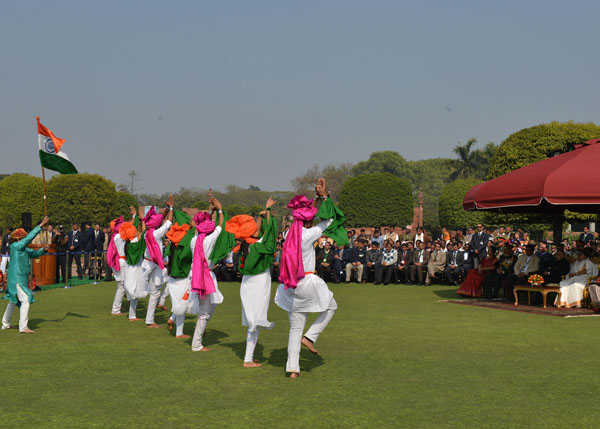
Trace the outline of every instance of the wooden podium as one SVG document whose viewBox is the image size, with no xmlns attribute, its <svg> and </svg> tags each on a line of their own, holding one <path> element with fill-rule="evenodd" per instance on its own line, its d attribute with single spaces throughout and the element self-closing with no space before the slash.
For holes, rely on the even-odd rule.
<svg viewBox="0 0 600 429">
<path fill-rule="evenodd" d="M 53 284 L 55 283 L 56 269 L 56 255 L 47 255 L 45 254 L 39 258 L 31 260 L 32 272 L 37 286 L 41 286 Z M 30 244 L 28 247 L 32 249 L 37 250 L 44 247 L 44 245 Z M 56 244 L 50 244 L 48 251 L 50 253 L 56 253 Z"/>
</svg>

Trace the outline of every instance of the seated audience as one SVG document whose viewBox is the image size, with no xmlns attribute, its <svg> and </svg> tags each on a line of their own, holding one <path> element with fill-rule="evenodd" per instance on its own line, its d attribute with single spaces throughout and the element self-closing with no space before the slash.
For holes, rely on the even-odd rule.
<svg viewBox="0 0 600 429">
<path fill-rule="evenodd" d="M 357 272 L 357 283 L 366 283 L 363 277 L 364 268 L 366 264 L 366 252 L 364 249 L 364 244 L 362 240 L 355 240 L 355 246 L 349 250 L 348 257 L 348 261 L 346 264 L 346 283 L 350 283 L 352 272 Z"/>
<path fill-rule="evenodd" d="M 444 271 L 447 279 L 451 284 L 458 285 L 459 280 L 459 276 L 462 270 L 463 262 L 463 250 L 460 250 L 459 243 L 455 243 L 451 245 L 452 249 L 447 252 L 446 257 L 446 266 Z"/>
<path fill-rule="evenodd" d="M 333 273 L 334 259 L 334 252 L 329 241 L 326 241 L 323 247 L 317 255 L 317 273 L 320 277 L 326 281 L 331 279 Z"/>
<path fill-rule="evenodd" d="M 577 260 L 571 264 L 571 268 L 569 273 L 564 280 L 560 281 L 560 302 L 558 302 L 558 296 L 555 302 L 558 308 L 563 306 L 567 308 L 575 307 L 576 308 L 581 308 L 581 302 L 583 299 L 583 293 L 589 277 L 598 276 L 598 266 L 589 260 L 589 256 L 591 253 L 591 249 L 587 247 L 577 253 Z"/>
<path fill-rule="evenodd" d="M 411 268 L 410 278 L 412 283 L 423 285 L 426 275 L 427 265 L 429 261 L 430 255 L 429 251 L 425 247 L 425 243 L 421 242 L 418 242 L 418 248 L 413 252 L 414 257 L 413 260 L 414 262 Z"/>
<path fill-rule="evenodd" d="M 371 248 L 366 251 L 366 264 L 367 264 L 365 276 L 369 282 L 377 281 L 379 272 L 381 268 L 382 252 L 378 241 L 372 240 Z"/>
<path fill-rule="evenodd" d="M 481 260 L 477 269 L 472 269 L 467 272 L 466 278 L 456 293 L 460 295 L 472 297 L 480 297 L 482 293 L 481 289 L 487 275 L 488 275 L 496 269 L 498 261 L 495 255 L 495 249 L 491 244 L 484 252 L 480 252 L 480 255 L 485 254 L 486 256 Z"/>
<path fill-rule="evenodd" d="M 397 273 L 396 275 L 397 283 L 401 283 L 410 284 L 410 268 L 413 264 L 413 246 L 411 241 L 407 243 L 403 243 L 397 257 Z"/>
<path fill-rule="evenodd" d="M 517 256 L 513 252 L 511 247 L 507 244 L 502 247 L 502 253 L 499 258 L 496 270 L 489 273 L 484 280 L 484 299 L 494 299 L 498 297 L 500 288 L 506 288 L 508 277 L 514 273 L 514 266 L 517 260 Z"/>
<path fill-rule="evenodd" d="M 427 266 L 427 274 L 425 282 L 426 286 L 430 286 L 432 280 L 435 276 L 437 274 L 443 273 L 445 268 L 446 262 L 446 253 L 442 251 L 440 242 L 436 243 L 433 251 L 430 256 Z"/>
<path fill-rule="evenodd" d="M 391 241 L 388 240 L 386 243 L 386 248 L 382 251 L 381 268 L 379 271 L 379 276 L 377 277 L 376 284 L 380 284 L 383 277 L 383 284 L 388 286 L 394 274 L 397 264 L 397 258 L 398 254 L 395 248 L 392 247 Z"/>
</svg>

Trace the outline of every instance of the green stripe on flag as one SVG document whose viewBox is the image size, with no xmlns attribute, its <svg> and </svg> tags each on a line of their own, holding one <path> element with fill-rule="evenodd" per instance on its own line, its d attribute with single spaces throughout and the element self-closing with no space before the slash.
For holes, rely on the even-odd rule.
<svg viewBox="0 0 600 429">
<path fill-rule="evenodd" d="M 47 153 L 40 149 L 39 154 L 40 160 L 42 167 L 58 172 L 62 174 L 77 174 L 78 172 L 74 165 L 68 160 L 57 155 Z"/>
</svg>

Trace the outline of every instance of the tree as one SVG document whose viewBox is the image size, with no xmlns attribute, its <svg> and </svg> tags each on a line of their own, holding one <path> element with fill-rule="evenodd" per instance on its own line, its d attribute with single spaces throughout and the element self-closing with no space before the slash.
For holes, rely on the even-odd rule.
<svg viewBox="0 0 600 429">
<path fill-rule="evenodd" d="M 457 180 L 445 186 L 440 195 L 439 200 L 439 216 L 440 224 L 450 229 L 463 228 L 476 225 L 477 223 L 484 222 L 486 218 L 486 213 L 475 211 L 464 211 L 462 204 L 463 200 L 467 192 L 482 181 L 472 178 Z"/>
<path fill-rule="evenodd" d="M 351 227 L 389 225 L 403 225 L 410 224 L 413 219 L 413 200 L 411 186 L 407 180 L 397 177 L 390 173 L 377 173 L 373 174 L 364 174 L 349 179 L 344 182 L 339 201 L 339 205 L 346 216 L 346 224 Z"/>
<path fill-rule="evenodd" d="M 291 181 L 292 186 L 296 194 L 303 194 L 311 198 L 314 194 L 314 188 L 316 181 L 319 177 L 323 177 L 326 181 L 328 190 L 331 194 L 333 199 L 337 201 L 339 197 L 342 187 L 344 181 L 352 175 L 352 163 L 341 163 L 339 164 L 329 164 L 322 168 L 316 164 L 311 167 L 305 174 L 296 178 Z"/>
<path fill-rule="evenodd" d="M 74 222 L 80 223 L 85 221 L 96 222 L 106 225 L 120 213 L 123 208 L 119 206 L 119 197 L 114 183 L 99 175 L 85 173 L 73 175 L 56 175 L 47 183 L 48 211 L 52 222 L 68 225 Z"/>
<path fill-rule="evenodd" d="M 482 180 L 487 176 L 491 161 L 498 147 L 492 141 L 486 145 L 483 150 L 471 148 L 478 142 L 475 138 L 471 138 L 463 145 L 459 142 L 452 151 L 459 157 L 456 161 L 456 169 L 452 175 L 450 180 L 464 179 L 469 177 L 473 177 Z"/>
<path fill-rule="evenodd" d="M 255 191 L 259 191 L 261 190 L 260 187 L 259 187 L 255 185 L 249 185 L 248 190 Z"/>
<path fill-rule="evenodd" d="M 357 163 L 352 169 L 352 173 L 355 175 L 375 173 L 390 173 L 396 176 L 404 178 L 412 182 L 414 178 L 411 170 L 406 160 L 398 152 L 392 151 L 379 151 L 371 154 L 368 160 Z"/>
<path fill-rule="evenodd" d="M 569 150 L 575 144 L 580 144 L 592 139 L 600 138 L 600 126 L 593 123 L 553 122 L 523 129 L 512 134 L 499 145 L 491 163 L 488 178 L 493 178 L 538 161 Z"/>
<path fill-rule="evenodd" d="M 115 218 L 121 215 L 123 215 L 125 219 L 129 219 L 129 207 L 131 206 L 138 207 L 138 202 L 135 196 L 129 193 L 130 192 L 116 191 L 115 210 Z"/>
<path fill-rule="evenodd" d="M 31 212 L 34 224 L 43 218 L 43 187 L 41 178 L 21 173 L 16 173 L 6 177 L 0 181 L 0 226 L 16 226 L 20 225 L 21 213 L 27 212 Z"/>
</svg>

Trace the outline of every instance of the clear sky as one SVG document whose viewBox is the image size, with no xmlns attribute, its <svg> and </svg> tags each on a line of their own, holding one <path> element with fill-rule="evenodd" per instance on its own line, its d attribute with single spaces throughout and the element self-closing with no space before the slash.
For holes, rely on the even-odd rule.
<svg viewBox="0 0 600 429">
<path fill-rule="evenodd" d="M 256 185 L 268 190 L 290 189 L 290 180 L 306 171 L 311 165 L 364 160 L 375 150 L 396 150 L 409 160 L 453 156 L 451 148 L 471 137 L 498 143 L 518 129 L 554 120 L 600 123 L 599 1 L 356 1 L 352 0 L 252 1 L 1 1 L 0 7 L 0 173 L 25 172 L 41 176 L 37 152 L 36 115 L 60 137 L 68 139 L 64 149 L 81 172 L 99 173 L 118 183 L 126 183 L 130 169 L 139 173 L 142 192 L 157 193 L 187 187 L 223 189 L 227 184 Z"/>
</svg>

